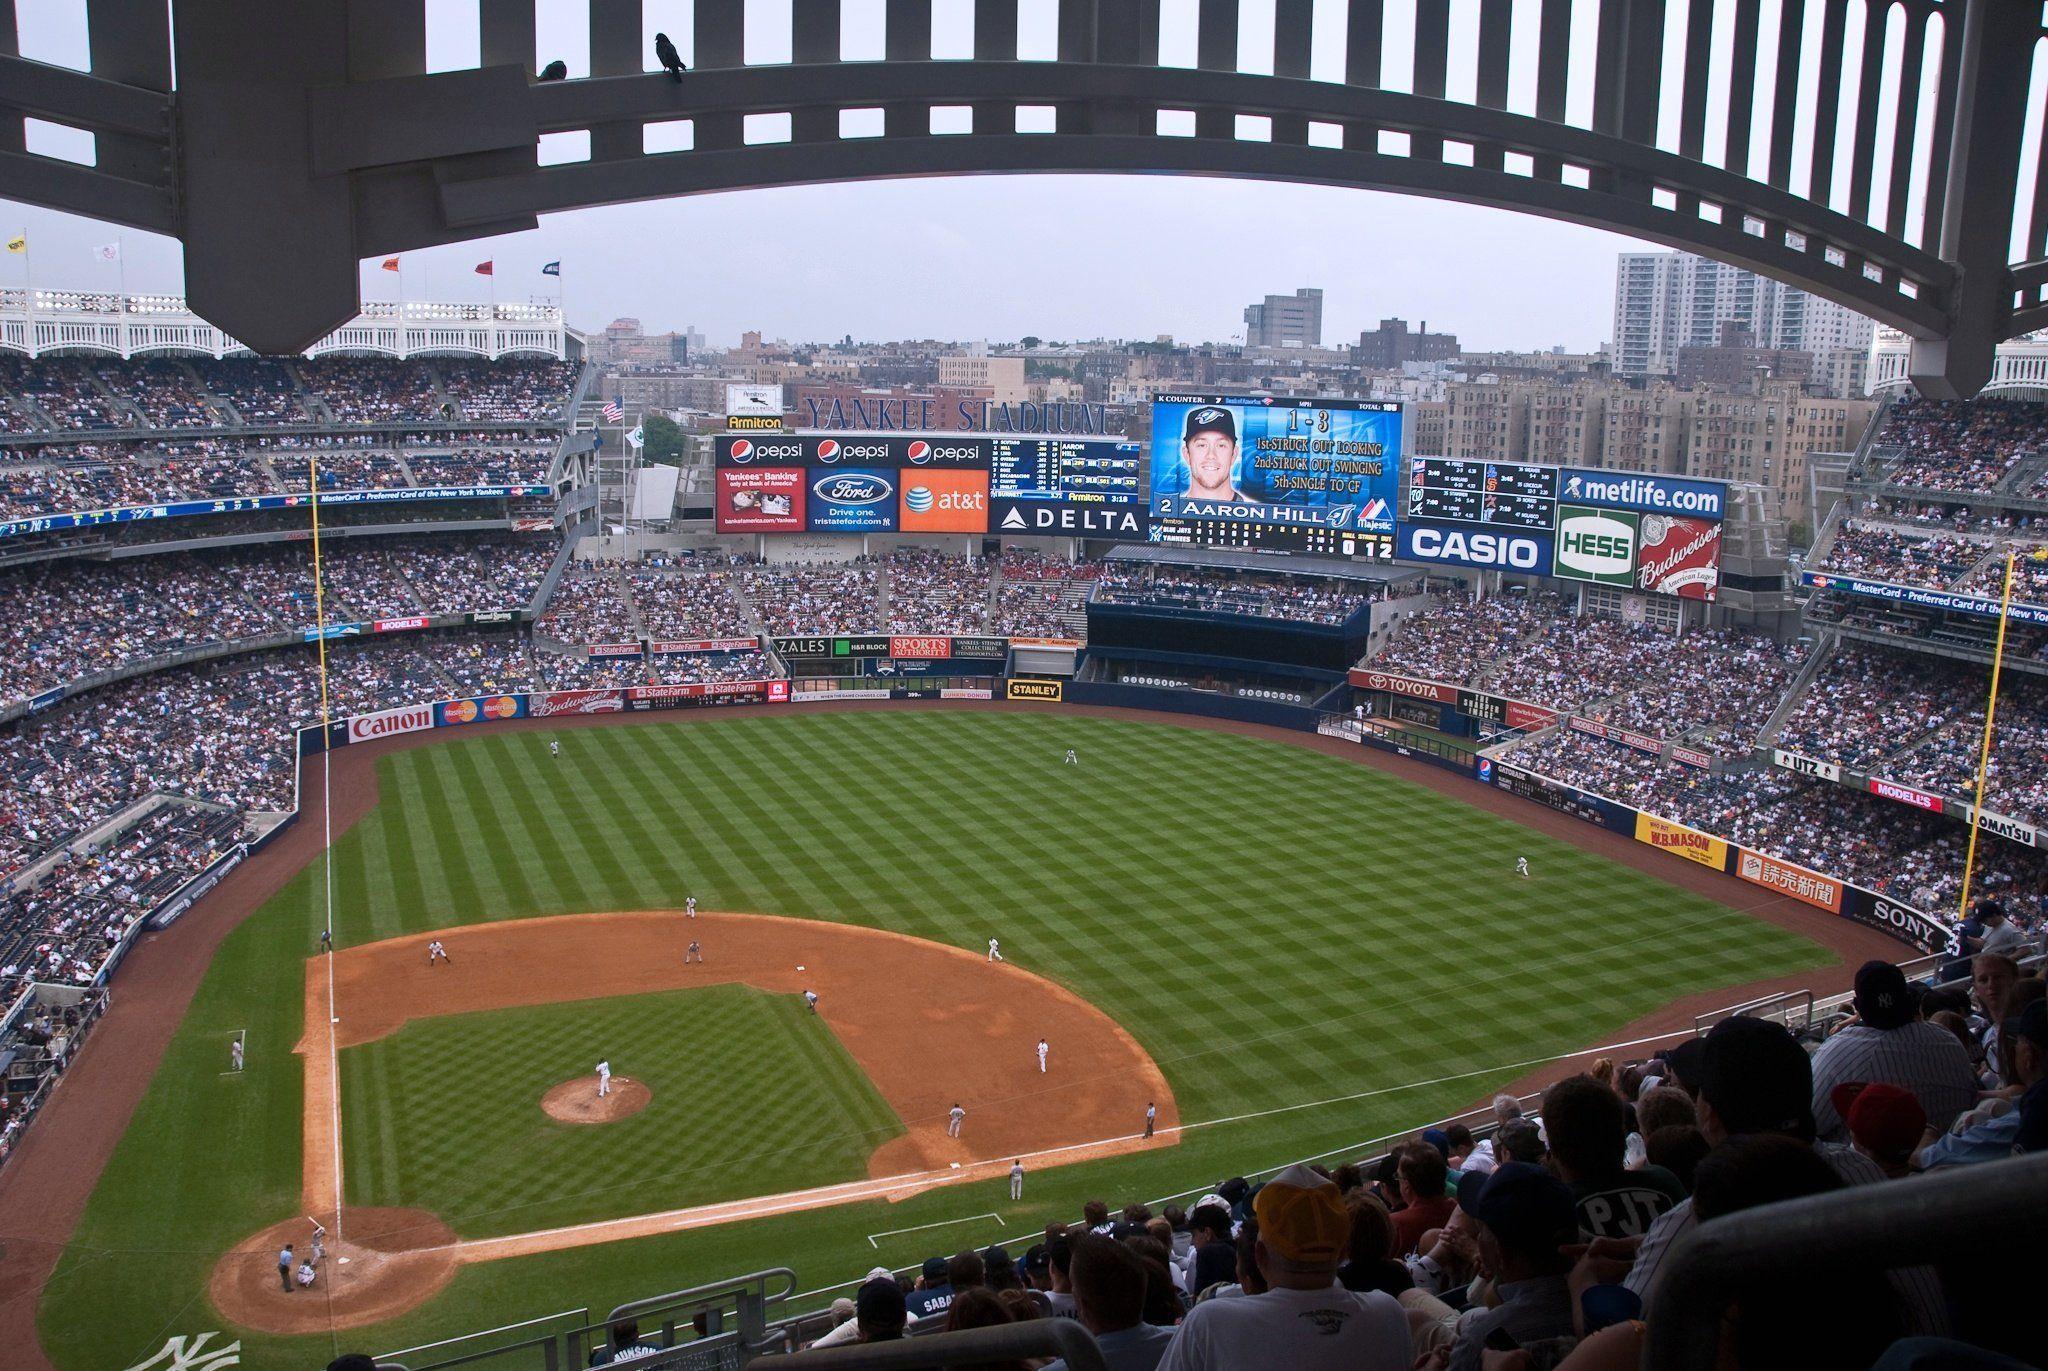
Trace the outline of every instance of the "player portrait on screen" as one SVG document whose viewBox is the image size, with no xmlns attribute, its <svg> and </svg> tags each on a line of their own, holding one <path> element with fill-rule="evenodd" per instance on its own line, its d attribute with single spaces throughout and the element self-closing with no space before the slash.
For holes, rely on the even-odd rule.
<svg viewBox="0 0 2048 1371">
<path fill-rule="evenodd" d="M 1239 503 L 1248 501 L 1235 484 L 1240 445 L 1236 417 L 1230 409 L 1218 406 L 1201 406 L 1189 410 L 1184 423 L 1181 445 L 1181 455 L 1188 474 L 1188 485 L 1184 495 L 1191 500 Z"/>
</svg>

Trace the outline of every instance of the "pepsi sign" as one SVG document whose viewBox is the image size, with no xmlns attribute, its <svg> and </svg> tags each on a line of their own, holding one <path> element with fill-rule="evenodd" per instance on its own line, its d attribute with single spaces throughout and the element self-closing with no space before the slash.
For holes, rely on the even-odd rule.
<svg viewBox="0 0 2048 1371">
<path fill-rule="evenodd" d="M 807 526 L 810 531 L 840 533 L 870 533 L 896 530 L 897 472 L 887 469 L 855 468 L 813 468 L 808 474 Z"/>
<path fill-rule="evenodd" d="M 1397 558 L 1401 560 L 1536 574 L 1549 574 L 1552 555 L 1552 538 L 1550 534 L 1505 529 L 1431 525 L 1401 521 L 1397 527 L 1398 545 Z"/>
<path fill-rule="evenodd" d="M 985 437 L 920 436 L 866 432 L 787 434 L 720 434 L 714 440 L 715 465 L 720 468 L 773 466 L 786 467 L 988 469 L 996 440 Z"/>
</svg>

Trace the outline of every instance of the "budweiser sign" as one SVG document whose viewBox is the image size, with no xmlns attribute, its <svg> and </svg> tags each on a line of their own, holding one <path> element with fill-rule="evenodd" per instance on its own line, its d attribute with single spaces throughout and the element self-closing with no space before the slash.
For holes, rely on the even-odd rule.
<svg viewBox="0 0 2048 1371">
<path fill-rule="evenodd" d="M 1944 804 L 1940 796 L 1873 776 L 1868 782 L 1870 793 L 1935 813 L 1943 812 Z"/>
<path fill-rule="evenodd" d="M 539 718 L 565 715 L 584 715 L 622 711 L 624 702 L 622 693 L 618 690 L 589 689 L 552 692 L 530 696 L 530 712 Z"/>
</svg>

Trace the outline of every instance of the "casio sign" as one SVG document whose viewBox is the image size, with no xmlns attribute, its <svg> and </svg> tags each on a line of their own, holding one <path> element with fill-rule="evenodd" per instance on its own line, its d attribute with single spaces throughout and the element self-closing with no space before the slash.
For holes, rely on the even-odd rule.
<svg viewBox="0 0 2048 1371">
<path fill-rule="evenodd" d="M 844 505 L 866 505 L 879 503 L 894 498 L 893 486 L 885 478 L 863 474 L 835 473 L 822 476 L 813 482 L 812 490 L 817 499 Z"/>
<path fill-rule="evenodd" d="M 1561 521 L 1558 537 L 1558 562 L 1586 575 L 1627 575 L 1631 569 L 1635 529 L 1623 521 L 1599 515 L 1575 515 Z"/>
<path fill-rule="evenodd" d="M 1530 571 L 1540 570 L 1543 549 L 1534 539 L 1488 533 L 1473 533 L 1417 525 L 1410 535 L 1410 548 L 1417 558 Z"/>
</svg>

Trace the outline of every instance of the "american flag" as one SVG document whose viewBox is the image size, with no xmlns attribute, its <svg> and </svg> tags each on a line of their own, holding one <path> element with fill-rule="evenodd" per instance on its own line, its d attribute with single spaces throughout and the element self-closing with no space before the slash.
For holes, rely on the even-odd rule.
<svg viewBox="0 0 2048 1371">
<path fill-rule="evenodd" d="M 610 400 L 605 403 L 602 411 L 602 415 L 605 422 L 615 424 L 621 422 L 623 417 L 623 409 L 617 400 Z"/>
</svg>

